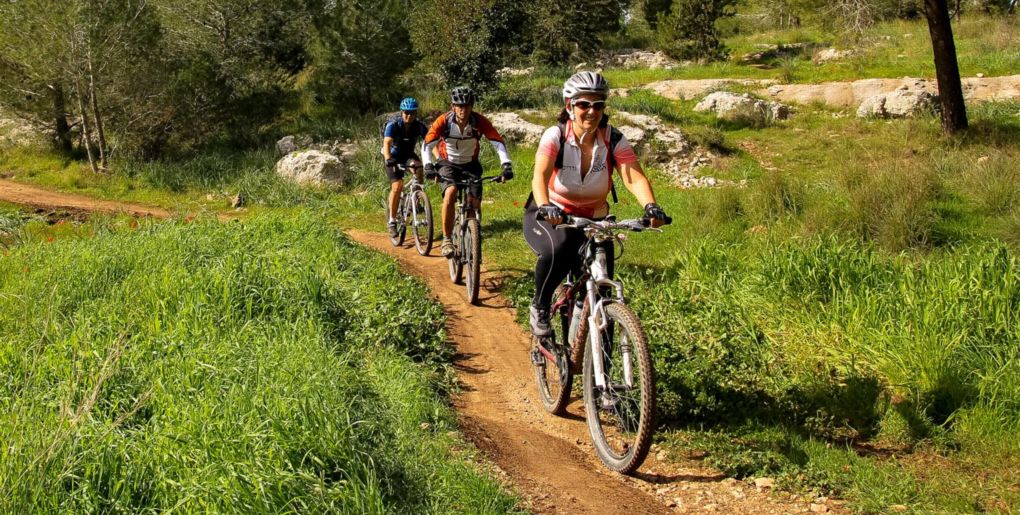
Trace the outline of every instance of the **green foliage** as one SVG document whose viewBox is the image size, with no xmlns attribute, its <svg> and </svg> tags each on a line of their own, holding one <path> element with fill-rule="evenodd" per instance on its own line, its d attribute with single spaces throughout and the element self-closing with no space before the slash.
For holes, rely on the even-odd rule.
<svg viewBox="0 0 1020 515">
<path fill-rule="evenodd" d="M 408 68 L 413 62 L 406 20 L 408 16 L 407 3 L 401 0 L 388 0 L 369 4 L 351 2 L 338 2 L 324 13 L 313 18 L 314 31 L 307 46 L 307 52 L 313 64 L 309 70 L 307 95 L 313 97 L 315 103 L 322 103 L 331 107 L 334 114 L 350 115 L 354 113 L 371 111 L 385 105 L 386 101 L 411 94 L 401 90 L 397 75 Z M 418 84 L 410 84 L 413 89 Z"/>
<path fill-rule="evenodd" d="M 259 217 L 244 223 L 146 223 L 135 231 L 101 232 L 95 238 L 26 244 L 0 259 L 0 332 L 4 343 L 0 347 L 0 437 L 5 443 L 0 459 L 0 509 L 6 512 L 164 511 L 275 512 L 299 508 L 315 512 L 506 512 L 515 506 L 493 481 L 482 479 L 451 447 L 455 419 L 435 393 L 450 351 L 443 341 L 443 313 L 437 304 L 421 302 L 425 287 L 399 272 L 395 264 L 350 243 L 315 215 Z"/>
<path fill-rule="evenodd" d="M 566 64 L 573 55 L 582 60 L 586 60 L 602 47 L 604 35 L 617 32 L 622 28 L 623 13 L 630 0 L 589 0 L 581 3 L 575 0 L 541 1 L 533 0 L 530 12 L 530 37 L 533 48 L 532 59 L 539 64 Z"/>
<path fill-rule="evenodd" d="M 721 19 L 735 14 L 736 0 L 673 0 L 671 8 L 668 13 L 659 13 L 657 27 L 659 48 L 673 58 L 687 60 L 715 60 L 725 58 L 727 52 L 721 41 L 716 22 Z"/>
<path fill-rule="evenodd" d="M 492 89 L 498 82 L 496 71 L 503 67 L 522 43 L 522 35 L 526 28 L 525 4 L 507 0 L 487 0 L 483 1 L 467 0 L 415 0 L 411 10 L 410 35 L 415 52 L 423 57 L 425 66 L 437 69 L 448 86 L 467 84 L 480 91 Z"/>
</svg>

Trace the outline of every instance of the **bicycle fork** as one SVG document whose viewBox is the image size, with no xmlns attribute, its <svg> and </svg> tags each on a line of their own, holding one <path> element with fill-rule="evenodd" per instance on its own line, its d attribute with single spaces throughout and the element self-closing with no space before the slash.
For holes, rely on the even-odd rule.
<svg viewBox="0 0 1020 515">
<path fill-rule="evenodd" d="M 606 301 L 613 302 L 623 302 L 622 283 L 608 279 L 603 265 L 599 266 L 601 261 L 597 258 L 592 267 L 592 275 L 586 282 L 586 292 L 588 304 L 591 308 L 588 318 L 589 334 L 593 363 L 595 384 L 604 392 L 609 384 L 606 372 L 603 353 L 605 343 L 602 337 L 602 333 L 609 325 L 609 320 L 605 308 Z M 634 387 L 630 343 L 624 340 L 620 342 L 623 362 L 623 373 L 624 385 L 627 390 Z M 617 297 L 612 299 L 597 298 L 596 292 L 598 287 L 609 287 L 613 289 Z"/>
</svg>

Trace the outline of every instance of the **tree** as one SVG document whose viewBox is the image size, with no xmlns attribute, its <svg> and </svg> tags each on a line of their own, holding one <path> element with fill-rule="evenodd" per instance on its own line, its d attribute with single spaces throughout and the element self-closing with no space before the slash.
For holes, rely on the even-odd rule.
<svg viewBox="0 0 1020 515">
<path fill-rule="evenodd" d="M 735 15 L 736 0 L 674 0 L 668 14 L 660 13 L 658 17 L 657 29 L 659 46 L 667 54 L 677 59 L 703 59 L 707 60 L 720 59 L 726 57 L 726 51 L 720 39 L 716 22 L 721 18 Z"/>
<path fill-rule="evenodd" d="M 924 10 L 928 23 L 933 49 L 941 110 L 941 118 L 943 130 L 948 133 L 954 133 L 967 128 L 968 123 L 950 18 L 947 0 L 924 0 Z"/>
<path fill-rule="evenodd" d="M 413 63 L 408 29 L 404 21 L 408 14 L 405 0 L 382 0 L 371 4 L 350 3 L 327 6 L 322 14 L 315 17 L 307 48 L 310 65 L 307 69 L 309 93 L 319 102 L 324 102 L 332 106 L 335 112 L 366 111 L 378 108 L 384 101 L 394 96 L 406 96 L 397 90 L 396 77 Z"/>
<path fill-rule="evenodd" d="M 589 55 L 602 47 L 603 35 L 621 30 L 624 11 L 629 6 L 629 0 L 590 0 L 582 2 L 574 0 L 542 1 L 532 1 L 528 10 L 529 20 L 526 26 L 530 28 L 528 36 L 532 45 L 534 61 L 544 64 L 565 64 L 573 54 Z"/>
<path fill-rule="evenodd" d="M 423 57 L 423 65 L 436 69 L 442 74 L 447 86 L 467 84 L 481 91 L 491 89 L 498 81 L 497 70 L 505 66 L 517 51 L 516 47 L 529 45 L 523 36 L 523 10 L 526 4 L 512 0 L 417 0 L 412 7 L 410 31 L 412 45 L 416 53 Z"/>
</svg>

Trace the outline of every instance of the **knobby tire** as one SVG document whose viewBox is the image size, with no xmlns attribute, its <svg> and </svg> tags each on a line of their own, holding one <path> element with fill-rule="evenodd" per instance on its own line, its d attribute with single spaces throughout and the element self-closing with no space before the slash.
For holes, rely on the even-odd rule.
<svg viewBox="0 0 1020 515">
<path fill-rule="evenodd" d="M 594 377 L 594 354 L 598 352 L 604 354 L 604 349 L 595 349 L 590 339 L 585 348 L 583 370 L 583 393 L 586 416 L 590 435 L 600 459 L 607 468 L 625 474 L 632 473 L 642 464 L 649 450 L 654 429 L 655 393 L 654 374 L 645 334 L 636 315 L 623 304 L 611 303 L 605 306 L 608 322 L 606 330 L 601 331 L 604 339 L 608 330 L 617 336 L 613 337 L 609 356 L 604 356 L 606 374 L 612 379 L 618 379 L 622 385 L 622 355 L 619 351 L 625 335 L 631 347 L 631 358 L 635 385 L 640 384 L 641 390 L 637 399 L 630 399 L 631 391 L 622 395 L 614 392 L 611 396 L 619 401 L 610 410 L 602 406 L 602 396 L 597 392 Z M 610 439 L 620 443 L 621 450 L 614 449 Z M 633 418 L 636 410 L 638 417 L 636 422 Z"/>
</svg>

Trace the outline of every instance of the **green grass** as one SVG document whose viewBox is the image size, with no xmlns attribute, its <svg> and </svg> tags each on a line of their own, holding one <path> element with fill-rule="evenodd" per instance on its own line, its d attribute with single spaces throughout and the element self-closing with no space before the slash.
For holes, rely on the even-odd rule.
<svg viewBox="0 0 1020 515">
<path fill-rule="evenodd" d="M 0 262 L 0 406 L 0 510 L 7 512 L 165 511 L 266 512 L 503 512 L 514 509 L 515 501 L 471 465 L 454 433 L 455 419 L 435 391 L 444 384 L 450 349 L 443 343 L 442 312 L 435 303 L 423 303 L 424 286 L 400 273 L 394 263 L 350 243 L 317 215 L 305 214 L 262 216 L 243 223 L 145 223 L 133 230 L 105 230 L 92 238 L 34 242 L 14 247 Z"/>
</svg>

